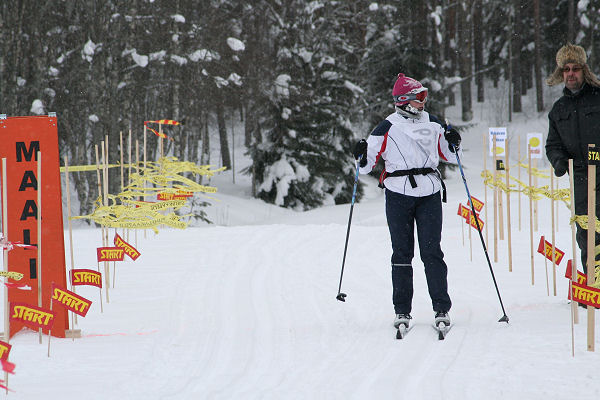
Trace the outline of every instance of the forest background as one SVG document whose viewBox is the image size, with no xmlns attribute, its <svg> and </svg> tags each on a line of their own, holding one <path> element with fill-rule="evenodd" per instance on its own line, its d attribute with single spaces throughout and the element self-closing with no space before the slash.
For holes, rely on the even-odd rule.
<svg viewBox="0 0 600 400">
<path fill-rule="evenodd" d="M 279 206 L 301 210 L 351 201 L 354 164 L 350 151 L 358 138 L 366 137 L 377 122 L 392 112 L 391 89 L 399 71 L 417 79 L 430 89 L 427 110 L 443 118 L 446 106 L 460 104 L 463 121 L 451 121 L 458 126 L 468 124 L 473 116 L 473 102 L 499 101 L 486 96 L 485 87 L 507 87 L 498 125 L 521 111 L 522 96 L 535 96 L 538 112 L 546 112 L 551 104 L 544 104 L 545 79 L 555 68 L 555 51 L 568 41 L 585 47 L 591 69 L 595 71 L 600 45 L 595 27 L 600 24 L 600 1 L 576 0 L 539 1 L 512 0 L 332 1 L 262 0 L 247 2 L 224 0 L 81 0 L 13 0 L 0 3 L 0 114 L 14 116 L 58 113 L 61 158 L 67 156 L 71 165 L 95 165 L 95 147 L 108 135 L 111 156 L 119 153 L 119 132 L 141 140 L 144 121 L 167 118 L 183 122 L 181 126 L 164 128 L 173 141 L 166 141 L 166 154 L 197 163 L 234 168 L 231 139 L 242 140 L 251 164 L 242 171 L 252 176 L 252 195 Z M 82 215 L 90 212 L 98 195 L 95 173 L 72 173 Z M 148 134 L 148 160 L 157 160 L 157 135 Z M 219 159 L 210 159 L 211 138 L 219 140 Z M 121 191 L 117 185 L 110 193 Z"/>
</svg>

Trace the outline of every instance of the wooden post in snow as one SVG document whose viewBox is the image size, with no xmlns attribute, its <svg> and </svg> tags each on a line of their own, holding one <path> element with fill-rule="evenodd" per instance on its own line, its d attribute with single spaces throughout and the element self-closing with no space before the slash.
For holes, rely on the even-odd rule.
<svg viewBox="0 0 600 400">
<path fill-rule="evenodd" d="M 596 165 L 588 161 L 588 189 L 587 193 L 588 199 L 588 218 L 587 241 L 587 285 L 592 286 L 595 281 L 595 240 L 596 232 L 595 228 L 596 214 Z M 595 351 L 595 307 L 587 306 L 587 319 L 588 323 L 587 328 L 587 351 Z M 588 144 L 589 148 L 595 147 L 595 144 Z"/>
<path fill-rule="evenodd" d="M 551 200 L 551 210 L 552 218 L 551 216 L 552 244 L 552 260 L 553 282 L 553 295 L 557 297 L 556 269 L 556 263 L 555 250 L 556 246 L 555 243 L 556 239 L 555 232 L 555 220 L 554 215 L 555 201 L 553 196 Z M 552 195 L 554 194 L 554 174 L 551 167 L 550 176 L 550 191 Z"/>
<path fill-rule="evenodd" d="M 486 248 L 489 248 L 488 233 L 489 233 L 488 228 L 488 214 L 487 210 L 488 208 L 487 189 L 487 185 L 484 185 L 484 200 L 485 232 L 485 240 Z M 484 172 L 487 172 L 486 163 L 488 148 L 486 145 L 486 136 L 484 133 L 483 139 L 484 137 L 483 146 L 483 168 Z M 489 141 L 489 132 L 487 135 Z"/>
<path fill-rule="evenodd" d="M 38 258 L 37 267 L 38 293 L 38 307 L 42 307 L 42 271 L 41 267 L 42 263 L 42 230 L 41 226 L 42 216 L 42 198 L 41 194 L 42 190 L 42 178 L 41 173 L 42 167 L 41 153 L 39 150 L 37 153 L 37 237 L 37 254 Z M 39 343 L 42 344 L 42 327 L 39 330 Z"/>
<path fill-rule="evenodd" d="M 576 224 L 575 222 L 571 225 L 572 247 L 572 252 L 573 256 L 572 261 L 572 269 L 571 282 L 577 282 L 577 253 L 576 230 Z M 575 216 L 574 193 L 574 177 L 573 159 L 569 159 L 569 174 L 570 196 L 571 201 L 570 206 L 571 216 L 572 220 Z M 573 321 L 575 324 L 579 324 L 579 315 L 577 303 L 576 301 L 572 300 L 571 305 L 571 309 Z M 571 292 L 572 294 L 572 288 L 570 287 Z"/>
<path fill-rule="evenodd" d="M 6 158 L 2 158 L 2 214 L 4 217 L 2 220 L 2 228 L 5 239 L 7 238 L 8 232 L 8 219 L 6 216 L 8 215 L 7 206 L 7 183 L 6 162 Z M 8 292 L 9 288 L 5 285 L 4 290 L 4 341 L 9 344 L 10 336 L 10 322 L 9 318 L 10 314 L 10 308 L 8 300 Z M 5 246 L 3 249 L 3 256 L 4 272 L 8 272 L 8 250 Z M 5 386 L 8 386 L 8 372 L 5 371 L 4 376 Z M 8 393 L 8 389 L 6 389 L 6 393 Z"/>
<path fill-rule="evenodd" d="M 494 262 L 498 262 L 498 202 L 497 204 L 498 196 L 498 189 L 496 185 L 497 177 L 497 147 L 496 138 L 497 137 L 493 136 L 493 163 L 494 175 L 493 173 L 494 181 L 493 197 L 494 219 Z"/>
<path fill-rule="evenodd" d="M 65 175 L 65 186 L 66 190 L 67 210 L 67 221 L 69 236 L 70 258 L 70 271 L 74 270 L 74 257 L 73 244 L 72 231 L 71 214 L 70 187 L 69 168 L 68 157 L 64 155 Z M 68 281 L 70 290 L 76 293 L 75 286 L 73 286 L 70 278 L 72 273 L 68 273 L 67 276 L 69 277 Z M 75 313 L 71 313 L 71 321 L 72 329 L 74 329 L 75 321 Z M 75 338 L 75 335 L 73 335 L 73 342 Z"/>
<path fill-rule="evenodd" d="M 521 230 L 521 218 L 522 214 L 521 209 L 521 191 L 518 191 L 518 227 L 519 233 Z M 517 139 L 518 141 L 518 161 L 520 164 L 521 160 L 521 150 L 520 137 L 519 135 Z M 521 168 L 519 164 L 518 171 L 518 179 L 520 183 L 521 181 Z"/>
<path fill-rule="evenodd" d="M 512 252 L 511 229 L 511 208 L 510 197 L 509 164 L 509 149 L 508 140 L 505 143 L 505 169 L 506 185 L 507 189 L 506 193 L 507 213 L 507 238 L 508 258 L 508 262 L 509 272 L 512 272 Z"/>
<path fill-rule="evenodd" d="M 531 284 L 533 285 L 535 284 L 534 261 L 534 254 L 533 231 L 533 203 L 532 194 L 530 194 L 529 199 L 529 216 L 530 248 L 531 270 Z M 530 189 L 532 186 L 532 171 L 531 166 L 532 162 L 531 157 L 531 146 L 528 142 L 528 182 Z"/>
</svg>

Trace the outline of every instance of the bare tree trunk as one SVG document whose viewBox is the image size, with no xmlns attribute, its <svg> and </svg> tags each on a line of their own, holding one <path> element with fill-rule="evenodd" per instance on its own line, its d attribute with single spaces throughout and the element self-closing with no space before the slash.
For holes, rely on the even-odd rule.
<svg viewBox="0 0 600 400">
<path fill-rule="evenodd" d="M 512 29 L 513 33 L 512 42 L 512 83 L 513 87 L 512 106 L 513 112 L 522 112 L 522 104 L 521 99 L 522 93 L 521 62 L 520 57 L 522 45 L 522 23 L 515 17 L 513 20 Z M 521 8 L 521 0 L 513 0 L 513 8 L 515 16 L 518 15 L 519 11 Z"/>
<path fill-rule="evenodd" d="M 456 28 L 457 20 L 456 18 L 459 5 L 456 2 L 450 3 L 451 0 L 446 0 L 444 3 L 447 9 L 445 24 L 446 35 L 444 35 L 444 58 L 449 61 L 448 63 L 450 66 L 447 75 L 453 77 L 458 69 L 457 64 L 457 55 L 455 47 L 456 43 Z M 456 103 L 454 92 L 451 88 L 447 93 L 448 97 L 448 105 L 455 105 Z"/>
<path fill-rule="evenodd" d="M 484 78 L 485 74 L 481 73 L 477 73 L 484 67 L 483 54 L 483 48 L 484 38 L 480 37 L 479 40 L 474 40 L 474 59 L 476 76 L 475 77 L 475 81 L 477 88 L 477 102 L 484 102 Z M 474 12 L 473 19 L 473 29 L 476 35 L 483 34 L 482 23 L 483 18 L 482 13 L 482 0 L 474 0 L 473 8 Z"/>
<path fill-rule="evenodd" d="M 462 0 L 459 12 L 460 29 L 458 31 L 459 35 L 459 43 L 461 43 L 461 48 L 459 60 L 460 75 L 464 80 L 460 85 L 461 92 L 462 118 L 463 121 L 469 121 L 473 119 L 471 88 L 471 79 L 465 79 L 472 75 L 472 58 L 471 54 L 472 48 L 472 31 L 471 27 L 472 19 L 470 14 L 472 9 L 472 0 Z"/>
<path fill-rule="evenodd" d="M 220 149 L 222 160 L 222 166 L 228 168 L 226 169 L 231 169 L 231 159 L 229 151 L 228 144 L 227 130 L 224 117 L 224 108 L 222 102 L 219 101 L 216 105 L 216 109 L 217 123 L 219 135 L 220 143 Z"/>
<path fill-rule="evenodd" d="M 535 67 L 535 79 L 536 93 L 537 111 L 540 112 L 544 110 L 543 97 L 542 74 L 541 65 L 542 67 L 541 54 L 541 47 L 540 24 L 541 26 L 540 17 L 540 0 L 534 0 L 533 4 L 534 8 L 535 44 Z"/>
<path fill-rule="evenodd" d="M 575 4 L 574 0 L 568 0 L 568 13 L 567 20 L 568 20 L 567 24 L 568 28 L 567 37 L 567 42 L 572 43 L 574 42 L 575 36 L 574 26 L 575 14 Z"/>
</svg>

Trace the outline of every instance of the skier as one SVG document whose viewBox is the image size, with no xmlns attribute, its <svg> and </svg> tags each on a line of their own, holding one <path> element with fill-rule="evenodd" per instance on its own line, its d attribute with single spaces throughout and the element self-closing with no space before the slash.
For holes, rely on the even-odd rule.
<svg viewBox="0 0 600 400">
<path fill-rule="evenodd" d="M 368 174 L 381 156 L 385 161 L 385 168 L 380 178 L 380 186 L 385 188 L 386 206 L 386 216 L 392 243 L 392 270 L 393 302 L 395 313 L 394 327 L 408 329 L 411 317 L 413 290 L 413 272 L 411 262 L 414 255 L 414 226 L 416 222 L 420 256 L 424 264 L 427 283 L 435 316 L 434 326 L 450 325 L 449 311 L 451 306 L 447 282 L 447 270 L 440 244 L 442 225 L 442 199 L 445 203 L 445 187 L 437 169 L 440 159 L 447 161 L 452 159 L 452 153 L 459 148 L 461 136 L 454 128 L 450 128 L 433 116 L 424 111 L 428 90 L 419 81 L 399 73 L 393 88 L 393 99 L 396 111 L 379 123 L 366 140 L 361 140 L 355 145 L 354 156 L 359 161 L 360 173 Z"/>
</svg>

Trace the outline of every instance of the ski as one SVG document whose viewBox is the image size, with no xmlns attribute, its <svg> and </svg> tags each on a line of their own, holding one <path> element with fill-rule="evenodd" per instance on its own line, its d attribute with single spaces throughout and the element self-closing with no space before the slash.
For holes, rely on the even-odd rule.
<svg viewBox="0 0 600 400">
<path fill-rule="evenodd" d="M 441 322 L 437 325 L 432 325 L 432 326 L 438 333 L 438 340 L 444 340 L 447 334 L 450 330 L 452 326 L 453 325 L 447 325 L 442 322 Z"/>
<path fill-rule="evenodd" d="M 406 335 L 412 328 L 412 326 L 408 327 L 405 326 L 407 325 L 401 324 L 395 329 L 397 329 L 396 335 L 396 339 L 403 339 Z"/>
</svg>

